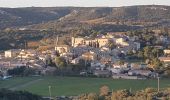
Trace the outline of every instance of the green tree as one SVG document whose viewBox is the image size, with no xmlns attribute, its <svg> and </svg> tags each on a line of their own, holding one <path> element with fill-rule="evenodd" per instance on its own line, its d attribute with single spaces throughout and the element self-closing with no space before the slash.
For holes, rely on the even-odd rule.
<svg viewBox="0 0 170 100">
<path fill-rule="evenodd" d="M 153 58 L 151 62 L 152 66 L 153 64 L 154 69 L 161 69 L 159 68 L 163 67 L 163 63 L 157 58 Z"/>
<path fill-rule="evenodd" d="M 140 58 L 144 58 L 144 52 L 143 51 L 139 51 L 137 56 Z"/>
<path fill-rule="evenodd" d="M 145 46 L 147 47 L 144 47 L 143 51 L 144 49 L 144 57 L 146 58 L 150 58 L 151 53 L 151 49 L 152 50 L 150 46 Z"/>
<path fill-rule="evenodd" d="M 62 69 L 66 67 L 67 65 L 66 60 L 62 57 L 56 57 L 55 60 L 55 62 L 58 68 Z"/>
</svg>

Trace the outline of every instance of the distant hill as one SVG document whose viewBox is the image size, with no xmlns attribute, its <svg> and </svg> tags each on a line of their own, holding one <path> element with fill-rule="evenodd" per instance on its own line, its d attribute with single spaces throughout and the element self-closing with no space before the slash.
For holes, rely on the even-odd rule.
<svg viewBox="0 0 170 100">
<path fill-rule="evenodd" d="M 1 28 L 14 27 L 19 26 L 30 25 L 35 24 L 42 23 L 52 20 L 57 20 L 57 19 L 66 15 L 70 13 L 70 10 L 66 8 L 0 8 L 0 28 L 3 29 Z"/>
<path fill-rule="evenodd" d="M 170 28 L 170 6 L 156 5 L 147 5 L 143 6 L 138 6 L 116 7 L 40 7 L 18 8 L 0 8 L 0 46 L 1 44 L 0 50 L 15 48 L 24 48 L 23 44 L 27 41 L 38 41 L 45 38 L 55 38 L 57 34 L 62 36 L 66 34 L 71 36 L 70 33 L 75 33 L 84 36 L 92 34 L 92 31 L 103 33 L 110 32 L 122 32 L 135 30 L 147 28 L 156 28 L 165 27 L 165 26 Z"/>
<path fill-rule="evenodd" d="M 0 8 L 0 29 L 11 27 L 23 26 L 32 25 L 36 28 L 54 28 L 55 26 L 59 27 L 68 23 L 69 24 L 77 23 L 96 24 L 124 24 L 124 22 L 133 24 L 132 21 L 140 22 L 157 22 L 159 23 L 168 21 L 169 23 L 170 17 L 170 6 L 154 5 L 148 5 L 146 6 L 138 6 L 118 7 L 86 7 L 88 8 L 80 7 L 40 7 L 20 8 Z M 140 23 L 136 23 L 134 24 L 139 24 Z"/>
</svg>

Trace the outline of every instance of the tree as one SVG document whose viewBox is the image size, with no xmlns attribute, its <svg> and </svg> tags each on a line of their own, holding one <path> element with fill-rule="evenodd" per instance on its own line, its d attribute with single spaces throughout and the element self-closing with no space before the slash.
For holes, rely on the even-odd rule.
<svg viewBox="0 0 170 100">
<path fill-rule="evenodd" d="M 113 92 L 111 96 L 111 100 L 124 100 L 124 98 L 129 98 L 127 97 L 131 96 L 131 94 L 129 90 L 118 90 L 120 91 Z"/>
<path fill-rule="evenodd" d="M 43 100 L 43 98 L 37 95 L 35 95 L 25 91 L 13 91 L 4 89 L 0 89 L 0 100 Z"/>
<path fill-rule="evenodd" d="M 26 68 L 23 73 L 24 76 L 33 75 L 35 74 L 35 70 L 32 68 Z"/>
<path fill-rule="evenodd" d="M 52 64 L 53 63 L 50 55 L 47 55 L 45 59 L 45 62 L 46 66 L 51 66 Z"/>
<path fill-rule="evenodd" d="M 24 66 L 20 66 L 22 67 L 18 67 L 16 68 L 10 69 L 7 71 L 9 75 L 13 75 L 26 76 L 35 74 L 35 70 L 32 68 L 31 68 Z"/>
<path fill-rule="evenodd" d="M 146 58 L 150 58 L 151 51 L 151 47 L 149 46 L 145 46 L 147 47 L 144 47 L 143 51 L 144 49 L 144 57 Z"/>
<path fill-rule="evenodd" d="M 115 47 L 116 49 L 116 45 L 112 42 L 109 43 L 109 47 L 112 51 Z"/>
<path fill-rule="evenodd" d="M 151 62 L 152 66 L 153 64 L 154 69 L 160 69 L 163 65 L 163 63 L 157 58 L 153 58 Z"/>
<path fill-rule="evenodd" d="M 67 66 L 66 60 L 62 57 L 56 57 L 55 60 L 55 62 L 58 68 L 62 69 Z"/>
<path fill-rule="evenodd" d="M 124 65 L 125 62 L 123 60 L 119 60 L 118 63 L 120 65 Z"/>
<path fill-rule="evenodd" d="M 98 100 L 98 95 L 95 93 L 89 93 L 88 96 L 88 100 Z"/>
<path fill-rule="evenodd" d="M 100 96 L 104 96 L 108 95 L 109 91 L 109 87 L 105 85 L 101 87 L 100 90 Z"/>
<path fill-rule="evenodd" d="M 165 70 L 166 75 L 169 77 L 170 75 L 170 66 L 168 66 Z"/>
<path fill-rule="evenodd" d="M 140 58 L 144 58 L 144 54 L 143 51 L 139 51 L 138 54 L 139 59 Z"/>
</svg>

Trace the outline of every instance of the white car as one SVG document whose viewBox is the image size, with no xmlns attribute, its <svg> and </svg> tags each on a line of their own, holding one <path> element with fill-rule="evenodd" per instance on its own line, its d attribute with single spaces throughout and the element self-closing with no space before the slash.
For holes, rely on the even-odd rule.
<svg viewBox="0 0 170 100">
<path fill-rule="evenodd" d="M 4 75 L 3 80 L 8 79 L 13 77 L 11 76 L 5 76 Z"/>
</svg>

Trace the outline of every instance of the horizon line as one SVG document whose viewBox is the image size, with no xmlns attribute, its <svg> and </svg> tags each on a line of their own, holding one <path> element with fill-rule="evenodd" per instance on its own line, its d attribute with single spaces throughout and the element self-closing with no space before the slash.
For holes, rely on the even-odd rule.
<svg viewBox="0 0 170 100">
<path fill-rule="evenodd" d="M 170 5 L 166 5 L 152 4 L 145 5 L 141 4 L 143 5 L 134 5 L 120 6 L 30 6 L 16 7 L 0 7 L 1 8 L 49 8 L 58 7 L 62 7 L 65 8 L 63 7 L 77 8 L 111 8 L 116 7 L 114 8 L 119 7 L 127 7 L 140 6 L 170 6 Z"/>
</svg>

